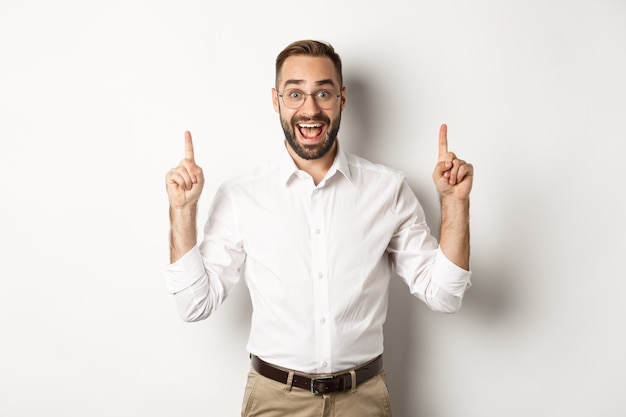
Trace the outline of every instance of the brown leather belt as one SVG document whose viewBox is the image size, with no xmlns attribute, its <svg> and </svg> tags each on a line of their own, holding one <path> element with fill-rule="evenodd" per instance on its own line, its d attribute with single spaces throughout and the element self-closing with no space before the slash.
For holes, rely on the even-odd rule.
<svg viewBox="0 0 626 417">
<path fill-rule="evenodd" d="M 348 390 L 352 388 L 352 378 L 350 372 L 344 372 L 342 373 L 319 377 L 313 377 L 295 373 L 292 380 L 292 386 L 311 391 L 314 394 L 321 394 Z M 284 384 L 288 382 L 289 371 L 278 368 L 251 354 L 251 364 L 253 369 L 258 373 L 263 376 Z M 382 354 L 375 359 L 354 369 L 356 376 L 356 381 L 357 385 L 376 375 L 382 371 Z"/>
</svg>

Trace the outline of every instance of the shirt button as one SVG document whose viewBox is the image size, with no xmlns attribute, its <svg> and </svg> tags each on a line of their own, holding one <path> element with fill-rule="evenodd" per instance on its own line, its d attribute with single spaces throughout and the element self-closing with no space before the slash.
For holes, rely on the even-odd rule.
<svg viewBox="0 0 626 417">
<path fill-rule="evenodd" d="M 327 365 L 327 362 L 324 362 L 321 364 L 323 368 L 327 367 L 328 363 Z"/>
<path fill-rule="evenodd" d="M 321 318 L 320 321 L 321 324 L 323 324 L 327 321 L 326 320 L 325 318 Z"/>
<path fill-rule="evenodd" d="M 320 279 L 323 278 L 323 274 L 322 273 L 318 273 L 317 277 Z"/>
<path fill-rule="evenodd" d="M 315 233 L 318 234 L 322 233 L 320 232 L 322 231 L 318 228 L 319 229 L 315 229 Z"/>
</svg>

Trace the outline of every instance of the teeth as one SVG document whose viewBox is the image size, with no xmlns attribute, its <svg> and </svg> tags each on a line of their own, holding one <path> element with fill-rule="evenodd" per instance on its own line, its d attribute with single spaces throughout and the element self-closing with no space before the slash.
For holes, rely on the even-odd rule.
<svg viewBox="0 0 626 417">
<path fill-rule="evenodd" d="M 317 123 L 313 124 L 299 124 L 300 127 L 305 128 L 317 128 L 321 127 L 321 124 Z"/>
</svg>

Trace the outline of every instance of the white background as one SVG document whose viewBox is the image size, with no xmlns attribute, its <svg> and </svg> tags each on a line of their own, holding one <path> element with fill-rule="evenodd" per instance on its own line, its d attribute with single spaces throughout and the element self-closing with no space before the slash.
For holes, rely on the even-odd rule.
<svg viewBox="0 0 626 417">
<path fill-rule="evenodd" d="M 163 175 L 183 157 L 183 131 L 194 134 L 197 158 L 208 178 L 201 204 L 205 212 L 218 184 L 279 150 L 282 132 L 271 104 L 275 55 L 292 40 L 310 38 L 331 41 L 343 58 L 348 99 L 339 138 L 346 147 L 370 159 L 405 171 L 437 234 L 438 202 L 430 175 L 436 159 L 438 125 L 448 123 L 450 149 L 476 166 L 472 205 L 473 284 L 460 311 L 452 316 L 429 312 L 398 280 L 393 282 L 386 332 L 386 365 L 396 417 L 626 416 L 626 312 L 624 158 L 626 147 L 626 2 L 621 0 L 473 1 L 340 1 L 296 2 L 284 0 L 209 2 L 194 1 L 0 1 L 0 6 L 0 264 L 0 415 L 8 417 L 237 416 L 249 364 L 245 348 L 251 310 L 244 285 L 208 320 L 194 324 L 182 323 L 165 288 L 162 270 L 168 258 L 168 219 Z"/>
</svg>

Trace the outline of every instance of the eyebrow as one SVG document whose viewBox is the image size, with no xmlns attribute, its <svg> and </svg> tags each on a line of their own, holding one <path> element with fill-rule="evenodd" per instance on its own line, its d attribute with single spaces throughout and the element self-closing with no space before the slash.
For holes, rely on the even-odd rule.
<svg viewBox="0 0 626 417">
<path fill-rule="evenodd" d="M 287 87 L 289 85 L 294 85 L 298 86 L 304 84 L 306 80 L 291 79 L 289 80 L 288 80 L 284 83 L 284 87 Z M 321 86 L 330 84 L 331 86 L 335 87 L 335 85 L 332 79 L 324 79 L 315 82 L 316 86 Z"/>
</svg>

